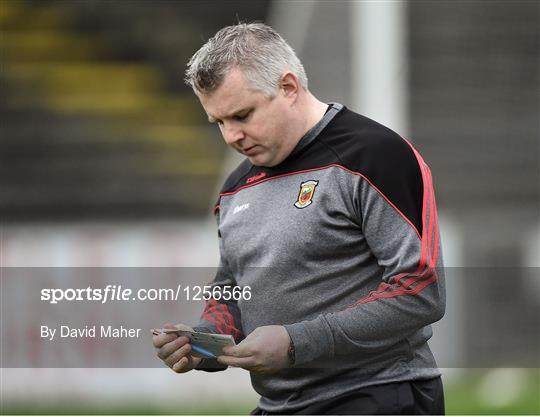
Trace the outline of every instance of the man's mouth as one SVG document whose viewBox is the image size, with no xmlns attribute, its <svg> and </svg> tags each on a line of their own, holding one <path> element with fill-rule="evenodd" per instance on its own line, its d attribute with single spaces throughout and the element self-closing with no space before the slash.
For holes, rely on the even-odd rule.
<svg viewBox="0 0 540 417">
<path fill-rule="evenodd" d="M 258 153 L 258 145 L 254 145 L 254 146 L 249 147 L 242 150 L 243 153 L 248 156 L 251 156 L 257 153 Z"/>
</svg>

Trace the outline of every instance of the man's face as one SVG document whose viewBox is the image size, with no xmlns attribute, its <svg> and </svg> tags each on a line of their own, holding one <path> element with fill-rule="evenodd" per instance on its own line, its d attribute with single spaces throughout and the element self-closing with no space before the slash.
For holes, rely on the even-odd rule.
<svg viewBox="0 0 540 417">
<path fill-rule="evenodd" d="M 203 107 L 207 114 L 210 122 L 217 123 L 227 144 L 247 157 L 252 164 L 260 166 L 274 166 L 281 162 L 290 154 L 296 143 L 293 132 L 294 124 L 292 106 L 294 99 L 294 94 L 280 88 L 275 97 L 269 97 L 263 93 L 253 89 L 241 70 L 233 68 L 227 75 L 221 85 L 214 92 L 207 94 L 199 94 L 199 98 Z"/>
</svg>

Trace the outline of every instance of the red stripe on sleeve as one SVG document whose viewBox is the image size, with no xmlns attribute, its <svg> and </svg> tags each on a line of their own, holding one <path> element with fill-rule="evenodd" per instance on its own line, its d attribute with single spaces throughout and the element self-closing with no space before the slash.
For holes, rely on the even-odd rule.
<svg viewBox="0 0 540 417">
<path fill-rule="evenodd" d="M 418 162 L 422 177 L 424 191 L 422 205 L 422 223 L 421 252 L 417 270 L 412 273 L 402 273 L 395 276 L 391 279 L 392 285 L 384 282 L 380 284 L 376 290 L 371 292 L 366 296 L 355 302 L 353 306 L 363 304 L 383 298 L 390 298 L 405 295 L 416 295 L 429 285 L 437 280 L 437 274 L 434 269 L 437 263 L 439 240 L 437 211 L 430 169 L 416 150 L 407 140 L 406 142 L 411 148 Z M 405 277 L 410 277 L 406 281 L 402 282 Z"/>
</svg>

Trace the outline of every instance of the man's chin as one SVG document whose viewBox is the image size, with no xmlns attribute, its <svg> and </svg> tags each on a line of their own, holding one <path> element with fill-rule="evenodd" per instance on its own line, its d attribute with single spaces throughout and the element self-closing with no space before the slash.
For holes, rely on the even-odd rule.
<svg viewBox="0 0 540 417">
<path fill-rule="evenodd" d="M 271 166 L 267 164 L 269 163 L 269 161 L 261 155 L 257 155 L 253 156 L 249 156 L 247 157 L 252 164 L 256 166 Z"/>
<path fill-rule="evenodd" d="M 271 152 L 266 152 L 262 151 L 264 152 L 259 152 L 253 155 L 245 155 L 252 164 L 256 166 L 268 167 L 272 167 L 279 164 L 281 160 L 276 161 L 277 157 L 276 155 L 272 156 Z"/>
<path fill-rule="evenodd" d="M 270 161 L 266 159 L 254 157 L 248 157 L 249 161 L 255 166 L 258 166 L 270 168 L 278 164 L 272 161 Z"/>
</svg>

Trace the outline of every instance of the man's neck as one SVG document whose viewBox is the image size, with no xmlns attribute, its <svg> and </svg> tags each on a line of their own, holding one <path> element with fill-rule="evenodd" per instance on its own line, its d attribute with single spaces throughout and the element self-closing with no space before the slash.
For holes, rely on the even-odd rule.
<svg viewBox="0 0 540 417">
<path fill-rule="evenodd" d="M 290 120 L 292 125 L 296 126 L 295 133 L 293 133 L 292 140 L 288 142 L 288 149 L 286 157 L 291 153 L 305 134 L 317 124 L 323 117 L 327 110 L 328 105 L 320 101 L 308 91 L 304 91 L 303 95 L 297 109 L 297 116 L 294 121 Z"/>
<path fill-rule="evenodd" d="M 310 93 L 308 92 L 306 97 L 307 101 L 306 105 L 307 109 L 307 113 L 305 121 L 304 131 L 303 134 L 307 132 L 317 124 L 323 117 L 327 110 L 328 106 L 327 104 L 320 101 Z"/>
<path fill-rule="evenodd" d="M 309 92 L 306 91 L 304 99 L 303 97 L 304 103 L 301 104 L 304 108 L 303 112 L 303 123 L 301 131 L 298 140 L 299 140 L 312 128 L 322 119 L 327 110 L 328 105 L 320 101 Z"/>
</svg>

